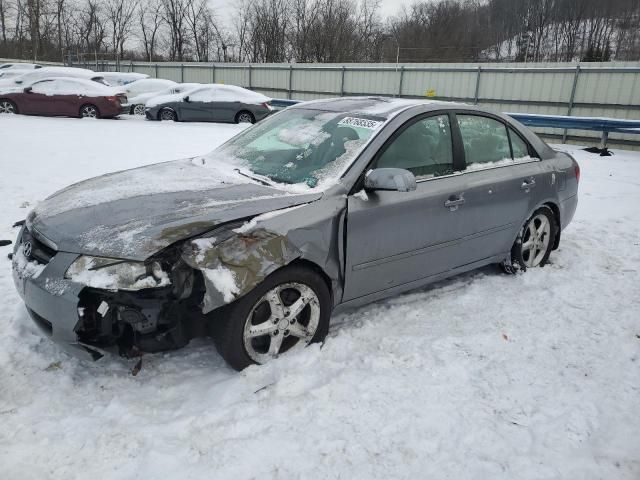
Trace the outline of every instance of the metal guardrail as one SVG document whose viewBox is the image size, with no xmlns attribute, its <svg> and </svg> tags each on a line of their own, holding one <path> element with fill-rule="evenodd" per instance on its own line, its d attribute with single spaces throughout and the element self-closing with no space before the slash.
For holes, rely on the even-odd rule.
<svg viewBox="0 0 640 480">
<path fill-rule="evenodd" d="M 640 134 L 640 120 L 630 120 L 596 117 L 586 117 L 566 116 L 531 114 L 505 113 L 523 124 L 531 127 L 560 128 L 565 129 L 565 137 L 567 129 L 595 131 L 601 132 L 601 138 L 599 146 L 597 149 L 603 156 L 609 155 L 608 144 L 609 133 L 613 132 L 631 134 Z"/>
</svg>

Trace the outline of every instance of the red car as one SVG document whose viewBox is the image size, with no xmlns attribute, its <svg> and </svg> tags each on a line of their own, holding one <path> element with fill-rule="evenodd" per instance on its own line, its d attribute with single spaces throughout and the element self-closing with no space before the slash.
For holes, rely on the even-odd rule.
<svg viewBox="0 0 640 480">
<path fill-rule="evenodd" d="M 84 117 L 103 118 L 114 117 L 124 112 L 122 105 L 127 104 L 127 97 L 113 88 L 90 80 L 67 77 L 42 79 L 24 88 L 20 87 L 11 87 L 0 89 L 0 113 L 16 113 L 34 115 Z"/>
</svg>

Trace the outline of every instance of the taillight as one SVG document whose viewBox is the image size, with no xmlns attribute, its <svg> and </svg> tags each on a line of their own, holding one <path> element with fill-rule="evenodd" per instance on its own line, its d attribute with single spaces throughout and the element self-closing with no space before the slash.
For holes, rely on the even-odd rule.
<svg viewBox="0 0 640 480">
<path fill-rule="evenodd" d="M 269 110 L 273 110 L 271 109 L 273 108 L 269 103 L 265 102 L 261 104 L 263 107 Z"/>
<path fill-rule="evenodd" d="M 576 161 L 575 164 L 575 168 L 574 166 L 575 172 L 575 174 L 577 183 L 579 183 L 580 179 L 580 167 L 578 163 Z"/>
</svg>

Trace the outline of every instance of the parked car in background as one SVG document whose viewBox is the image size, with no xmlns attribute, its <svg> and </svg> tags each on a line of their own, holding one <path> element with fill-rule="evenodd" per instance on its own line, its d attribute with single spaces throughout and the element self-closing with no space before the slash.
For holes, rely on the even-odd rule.
<svg viewBox="0 0 640 480">
<path fill-rule="evenodd" d="M 168 95 L 185 92 L 203 86 L 199 83 L 181 83 L 160 91 L 149 92 L 140 94 L 134 97 L 129 97 L 130 114 L 141 115 L 145 115 L 145 105 L 148 100 L 157 96 L 164 95 Z"/>
<path fill-rule="evenodd" d="M 137 73 L 133 72 L 96 72 L 96 74 L 101 76 L 104 78 L 105 82 L 112 86 L 121 86 L 126 85 L 135 81 L 145 79 L 150 77 L 146 74 Z"/>
<path fill-rule="evenodd" d="M 171 87 L 177 85 L 177 82 L 163 79 L 147 78 L 134 81 L 125 85 L 124 89 L 129 98 L 133 98 L 141 94 L 161 91 Z"/>
<path fill-rule="evenodd" d="M 0 64 L 0 71 L 15 69 L 25 70 L 42 68 L 42 65 L 31 63 L 2 63 L 4 64 Z"/>
<path fill-rule="evenodd" d="M 175 94 L 157 96 L 146 102 L 145 115 L 150 120 L 194 121 L 254 123 L 268 116 L 273 110 L 270 104 L 271 99 L 261 94 L 240 87 L 229 85 L 209 84 L 193 90 Z"/>
<path fill-rule="evenodd" d="M 0 80 L 7 80 L 21 75 L 30 71 L 32 70 L 18 69 L 7 69 L 5 70 L 0 70 Z"/>
<path fill-rule="evenodd" d="M 115 93 L 112 87 L 105 86 L 90 80 L 67 77 L 54 78 L 37 81 L 26 87 L 0 88 L 0 113 L 16 113 L 32 115 L 60 116 L 113 118 L 123 112 L 123 105 L 127 103 L 126 95 L 122 93 Z"/>
<path fill-rule="evenodd" d="M 37 81 L 46 78 L 59 77 L 68 77 L 86 79 L 105 85 L 103 77 L 90 70 L 78 68 L 66 67 L 44 67 L 30 71 L 27 71 L 16 77 L 5 80 L 0 79 L 0 88 L 4 86 L 19 86 L 26 87 Z"/>
<path fill-rule="evenodd" d="M 47 336 L 78 355 L 94 360 L 109 352 L 129 356 L 186 346 L 193 337 L 211 335 L 222 357 L 235 369 L 262 363 L 326 337 L 332 313 L 372 302 L 490 264 L 501 264 L 507 273 L 544 266 L 574 214 L 578 200 L 579 166 L 569 154 L 553 150 L 534 133 L 511 118 L 465 104 L 417 100 L 364 97 L 321 100 L 294 105 L 249 128 L 208 154 L 200 157 L 156 164 L 86 180 L 51 195 L 28 214 L 17 240 L 13 256 L 13 278 L 33 320 Z"/>
</svg>

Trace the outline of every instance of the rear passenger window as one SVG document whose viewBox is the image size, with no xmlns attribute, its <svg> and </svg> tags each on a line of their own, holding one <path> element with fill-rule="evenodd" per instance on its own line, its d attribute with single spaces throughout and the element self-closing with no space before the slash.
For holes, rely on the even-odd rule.
<svg viewBox="0 0 640 480">
<path fill-rule="evenodd" d="M 464 147 L 467 169 L 480 168 L 488 164 L 492 164 L 497 162 L 508 161 L 512 159 L 509 144 L 509 140 L 506 127 L 503 123 L 491 118 L 474 115 L 460 115 L 457 116 Z"/>
<path fill-rule="evenodd" d="M 401 168 L 411 171 L 416 177 L 425 178 L 436 177 L 453 173 L 452 139 L 449 119 L 447 115 L 430 117 L 417 121 L 404 130 L 383 152 L 375 165 L 379 168 Z"/>
<path fill-rule="evenodd" d="M 529 155 L 528 146 L 522 139 L 513 129 L 509 128 L 509 133 L 511 141 L 513 156 L 515 160 L 530 156 Z"/>
</svg>

